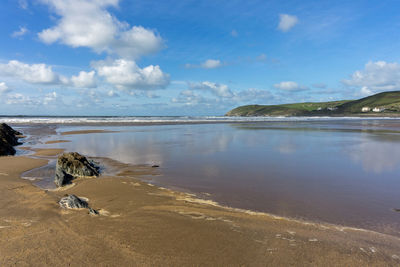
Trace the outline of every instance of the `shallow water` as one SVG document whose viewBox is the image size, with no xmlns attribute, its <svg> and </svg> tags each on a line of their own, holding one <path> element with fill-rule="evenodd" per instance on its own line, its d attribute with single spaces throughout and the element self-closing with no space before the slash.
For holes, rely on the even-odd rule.
<svg viewBox="0 0 400 267">
<path fill-rule="evenodd" d="M 164 186 L 189 190 L 196 193 L 208 193 L 212 199 L 229 206 L 267 212 L 279 215 L 364 228 L 392 234 L 400 235 L 400 213 L 393 210 L 400 207 L 400 120 L 359 119 L 333 120 L 320 120 L 302 121 L 277 121 L 246 123 L 193 124 L 118 126 L 59 126 L 57 132 L 87 129 L 97 129 L 116 130 L 120 132 L 61 136 L 73 142 L 38 146 L 64 148 L 94 157 L 107 157 L 129 164 L 156 164 L 161 166 L 159 171 L 162 175 L 153 177 L 152 182 Z M 51 136 L 45 140 L 62 138 Z"/>
</svg>

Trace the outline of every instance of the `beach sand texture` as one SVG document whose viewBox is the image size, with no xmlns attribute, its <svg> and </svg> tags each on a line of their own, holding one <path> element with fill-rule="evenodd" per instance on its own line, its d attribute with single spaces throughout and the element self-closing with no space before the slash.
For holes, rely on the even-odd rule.
<svg viewBox="0 0 400 267">
<path fill-rule="evenodd" d="M 192 195 L 153 186 L 132 177 L 117 176 L 74 180 L 74 186 L 59 191 L 45 191 L 20 178 L 22 172 L 48 164 L 46 159 L 15 156 L 16 157 L 0 157 L 0 266 L 9 266 L 182 266 L 204 265 L 211 266 L 393 266 L 400 264 L 400 239 L 391 236 L 368 231 L 291 220 L 266 214 L 237 210 L 219 206 L 214 202 L 198 200 Z M 74 194 L 88 199 L 91 207 L 99 211 L 99 216 L 88 215 L 87 210 L 64 210 L 59 207 L 58 200 L 66 194 Z M 60 150 L 44 149 L 36 152 L 36 156 L 48 156 L 63 152 Z"/>
</svg>

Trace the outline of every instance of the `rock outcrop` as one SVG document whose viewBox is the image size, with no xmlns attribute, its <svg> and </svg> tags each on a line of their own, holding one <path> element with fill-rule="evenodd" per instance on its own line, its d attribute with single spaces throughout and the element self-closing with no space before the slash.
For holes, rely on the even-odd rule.
<svg viewBox="0 0 400 267">
<path fill-rule="evenodd" d="M 20 144 L 18 141 L 18 136 L 22 134 L 21 133 L 11 128 L 11 127 L 4 123 L 0 124 L 0 156 L 7 155 L 14 155 L 16 151 L 13 147 Z"/>
<path fill-rule="evenodd" d="M 79 177 L 83 177 L 87 176 L 91 177 L 95 176 L 99 176 L 99 169 L 94 163 L 90 161 L 85 157 L 76 152 L 69 153 L 65 153 L 59 156 L 57 161 L 56 170 L 55 181 L 56 185 L 60 187 L 64 185 L 69 184 L 74 178 Z"/>
<path fill-rule="evenodd" d="M 88 203 L 83 199 L 80 198 L 75 195 L 71 194 L 72 195 L 67 195 L 60 200 L 59 203 L 60 206 L 65 209 L 88 209 L 90 214 L 97 215 L 98 213 L 97 211 L 89 207 Z"/>
<path fill-rule="evenodd" d="M 74 178 L 73 176 L 67 173 L 61 168 L 57 166 L 56 168 L 55 179 L 55 184 L 59 187 L 60 187 L 67 184 L 71 183 L 71 182 Z"/>
</svg>

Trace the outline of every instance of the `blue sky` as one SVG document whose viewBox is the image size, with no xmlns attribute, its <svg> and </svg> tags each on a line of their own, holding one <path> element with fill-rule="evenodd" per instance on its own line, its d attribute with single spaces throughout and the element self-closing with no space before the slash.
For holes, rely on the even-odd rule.
<svg viewBox="0 0 400 267">
<path fill-rule="evenodd" d="M 226 1 L 189 1 L 67 0 L 3 0 L 0 4 L 1 12 L 0 21 L 0 114 L 13 115 L 222 115 L 235 106 L 247 104 L 274 104 L 305 101 L 321 101 L 358 98 L 379 92 L 400 89 L 399 47 L 400 43 L 400 3 L 396 1 Z"/>
</svg>

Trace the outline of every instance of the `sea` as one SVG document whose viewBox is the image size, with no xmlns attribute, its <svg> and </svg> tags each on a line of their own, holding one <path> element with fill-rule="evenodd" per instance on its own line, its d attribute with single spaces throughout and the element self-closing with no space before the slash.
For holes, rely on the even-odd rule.
<svg viewBox="0 0 400 267">
<path fill-rule="evenodd" d="M 334 224 L 371 230 L 400 237 L 400 182 L 400 118 L 336 117 L 229 117 L 219 116 L 197 117 L 45 117 L 0 117 L 0 122 L 7 123 L 27 134 L 24 146 L 36 148 L 62 148 L 68 151 L 76 151 L 89 157 L 100 157 L 135 166 L 158 166 L 157 175 L 142 177 L 145 181 L 160 186 L 192 193 L 200 197 L 212 200 L 226 206 L 248 210 L 263 212 L 300 220 Z M 70 135 L 61 135 L 62 132 L 78 130 L 106 130 L 102 133 Z M 49 144 L 44 142 L 62 139 L 70 142 Z M 20 154 L 27 153 L 19 149 Z"/>
</svg>

